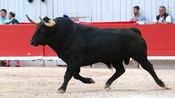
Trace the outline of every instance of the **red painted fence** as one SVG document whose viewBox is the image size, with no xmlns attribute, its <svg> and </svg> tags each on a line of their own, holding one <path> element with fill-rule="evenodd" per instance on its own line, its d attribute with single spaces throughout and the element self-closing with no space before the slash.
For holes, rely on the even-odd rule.
<svg viewBox="0 0 175 98">
<path fill-rule="evenodd" d="M 139 28 L 142 32 L 143 36 L 146 40 L 148 45 L 148 52 L 149 56 L 175 56 L 175 28 L 175 24 L 167 24 L 169 25 L 161 24 L 159 25 L 153 24 L 139 25 L 134 23 L 124 22 L 108 22 L 100 23 L 96 22 L 94 23 L 81 23 L 81 24 L 99 27 L 100 28 L 125 28 L 134 27 Z M 32 47 L 29 42 L 35 30 L 35 25 L 31 24 L 19 24 L 17 25 L 1 25 L 0 28 L 0 57 L 13 56 L 55 56 L 55 54 L 48 46 L 44 47 L 41 46 L 36 48 L 37 47 Z"/>
</svg>

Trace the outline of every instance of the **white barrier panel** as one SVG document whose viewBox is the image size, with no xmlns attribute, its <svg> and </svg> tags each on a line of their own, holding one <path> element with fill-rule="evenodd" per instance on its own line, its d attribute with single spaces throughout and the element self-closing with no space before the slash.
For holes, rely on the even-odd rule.
<svg viewBox="0 0 175 98">
<path fill-rule="evenodd" d="M 0 60 L 41 60 L 45 61 L 50 60 L 57 60 L 57 64 L 62 65 L 66 65 L 66 63 L 62 60 L 59 58 L 55 56 L 48 57 L 36 56 L 26 57 L 28 56 L 24 57 L 0 57 Z M 175 60 L 175 56 L 148 56 L 148 59 L 151 60 Z"/>
</svg>

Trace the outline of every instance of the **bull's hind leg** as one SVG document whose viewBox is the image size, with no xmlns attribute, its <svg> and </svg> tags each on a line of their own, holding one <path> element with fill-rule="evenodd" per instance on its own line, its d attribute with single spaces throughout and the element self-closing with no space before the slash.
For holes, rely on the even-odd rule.
<svg viewBox="0 0 175 98">
<path fill-rule="evenodd" d="M 125 71 L 125 69 L 122 63 L 124 61 L 120 60 L 119 61 L 112 63 L 113 67 L 117 70 L 116 71 L 113 75 L 114 76 L 110 77 L 106 83 L 105 88 L 110 88 L 110 86 L 113 82 L 114 81 L 122 75 Z"/>
<path fill-rule="evenodd" d="M 157 74 L 155 72 L 152 64 L 148 61 L 147 57 L 143 58 L 144 57 L 140 57 L 138 58 L 134 58 L 135 60 L 139 62 L 144 69 L 149 72 L 157 84 L 161 87 L 165 88 L 166 87 L 164 82 L 158 78 Z"/>
</svg>

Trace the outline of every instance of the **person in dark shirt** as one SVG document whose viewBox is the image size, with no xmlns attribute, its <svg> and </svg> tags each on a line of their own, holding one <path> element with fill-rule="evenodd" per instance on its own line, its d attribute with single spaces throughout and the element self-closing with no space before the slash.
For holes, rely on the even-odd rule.
<svg viewBox="0 0 175 98">
<path fill-rule="evenodd" d="M 6 23 L 7 24 L 18 24 L 19 23 L 17 19 L 15 19 L 15 13 L 13 12 L 9 12 L 9 17 L 8 15 L 10 22 Z M 15 60 L 15 64 L 17 64 L 14 66 L 19 67 L 20 67 L 20 63 L 19 60 Z M 7 60 L 6 63 L 6 67 L 10 67 L 10 60 Z"/>
<path fill-rule="evenodd" d="M 9 16 L 8 16 L 10 20 L 11 21 L 5 24 L 18 24 L 20 22 L 16 19 L 15 18 L 15 13 L 13 12 L 9 12 Z"/>
<path fill-rule="evenodd" d="M 166 10 L 166 7 L 164 6 L 160 6 L 159 9 L 159 15 L 158 15 L 154 18 L 153 23 L 158 24 L 172 24 L 173 20 L 172 22 L 172 18 L 171 15 L 168 14 Z"/>
</svg>

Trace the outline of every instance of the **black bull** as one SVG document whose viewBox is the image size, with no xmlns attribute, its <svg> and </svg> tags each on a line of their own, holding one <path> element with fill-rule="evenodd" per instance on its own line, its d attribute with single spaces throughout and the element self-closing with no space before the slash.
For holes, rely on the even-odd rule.
<svg viewBox="0 0 175 98">
<path fill-rule="evenodd" d="M 135 60 L 140 63 L 140 64 L 145 70 L 149 72 L 159 86 L 165 88 L 165 86 L 164 82 L 159 79 L 155 72 L 153 68 L 153 65 L 148 61 L 147 56 L 147 48 L 145 40 L 143 39 L 139 30 L 135 28 L 131 28 L 125 29 L 127 28 L 111 29 L 102 29 L 83 25 L 72 22 L 70 19 L 66 18 L 58 18 L 54 19 L 54 25 L 48 27 L 47 25 L 50 21 L 50 19 L 46 17 L 37 24 L 36 32 L 35 33 L 31 41 L 32 46 L 44 45 L 48 45 L 57 53 L 59 58 L 60 58 L 67 63 L 67 69 L 65 73 L 64 79 L 64 83 L 62 85 L 58 90 L 62 93 L 66 91 L 67 85 L 69 81 L 72 77 L 81 81 L 84 83 L 95 83 L 93 79 L 84 77 L 79 74 L 80 72 L 80 68 L 81 66 L 85 66 L 99 62 L 104 62 L 102 63 L 106 64 L 110 69 L 112 65 L 116 70 L 116 72 L 110 77 L 106 83 L 105 88 L 109 88 L 113 81 L 115 80 L 122 75 L 125 71 L 125 69 L 123 65 L 123 60 L 127 65 L 129 62 L 129 58 L 131 58 Z"/>
</svg>

